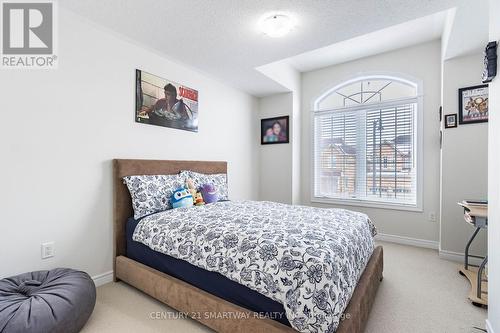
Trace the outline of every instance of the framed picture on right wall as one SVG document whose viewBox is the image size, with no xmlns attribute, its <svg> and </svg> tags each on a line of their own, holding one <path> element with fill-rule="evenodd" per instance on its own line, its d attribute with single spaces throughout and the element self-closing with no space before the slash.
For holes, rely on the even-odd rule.
<svg viewBox="0 0 500 333">
<path fill-rule="evenodd" d="M 488 86 L 487 84 L 481 85 L 462 88 L 458 90 L 459 104 L 459 124 L 465 124 L 487 122 L 488 120 Z"/>
<path fill-rule="evenodd" d="M 449 114 L 445 115 L 445 128 L 456 128 L 457 126 L 457 114 Z"/>
</svg>

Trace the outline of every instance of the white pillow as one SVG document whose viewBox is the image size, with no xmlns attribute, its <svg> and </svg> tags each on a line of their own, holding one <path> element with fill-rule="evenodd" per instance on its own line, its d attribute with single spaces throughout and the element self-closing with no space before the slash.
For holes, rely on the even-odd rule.
<svg viewBox="0 0 500 333">
<path fill-rule="evenodd" d="M 131 195 L 134 212 L 134 217 L 136 220 L 146 215 L 147 215 L 172 208 L 170 201 L 173 192 L 179 188 L 184 186 L 184 178 L 177 174 L 173 175 L 137 175 L 124 177 L 124 182 L 127 186 Z"/>
<path fill-rule="evenodd" d="M 194 185 L 198 190 L 202 185 L 210 183 L 214 184 L 218 192 L 218 200 L 228 200 L 228 191 L 227 174 L 223 173 L 215 174 L 204 174 L 189 170 L 182 170 L 180 176 L 185 180 L 189 178 L 193 180 Z"/>
</svg>

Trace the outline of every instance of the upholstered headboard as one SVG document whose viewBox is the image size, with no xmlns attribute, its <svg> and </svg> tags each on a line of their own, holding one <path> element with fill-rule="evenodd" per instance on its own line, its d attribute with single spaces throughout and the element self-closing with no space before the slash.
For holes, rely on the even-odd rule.
<svg viewBox="0 0 500 333">
<path fill-rule="evenodd" d="M 179 173 L 182 170 L 192 170 L 197 172 L 209 174 L 222 173 L 227 173 L 227 162 L 217 161 L 189 161 L 167 160 L 148 160 L 126 159 L 115 159 L 113 162 L 113 168 L 114 206 L 113 210 L 114 240 L 114 253 L 113 257 L 114 265 L 117 256 L 126 255 L 126 222 L 129 217 L 133 215 L 133 211 L 131 197 L 127 188 L 123 182 L 122 178 L 126 176 L 137 175 L 150 175 L 173 174 Z"/>
</svg>

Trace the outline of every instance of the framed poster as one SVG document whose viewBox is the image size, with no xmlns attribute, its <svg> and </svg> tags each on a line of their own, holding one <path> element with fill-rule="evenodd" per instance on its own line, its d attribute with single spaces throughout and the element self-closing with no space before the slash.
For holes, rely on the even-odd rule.
<svg viewBox="0 0 500 333">
<path fill-rule="evenodd" d="M 445 115 L 445 128 L 453 128 L 457 127 L 457 114 L 449 114 Z"/>
<path fill-rule="evenodd" d="M 196 90 L 163 78 L 137 69 L 136 72 L 136 96 L 135 121 L 139 123 L 154 125 L 196 132 L 198 131 L 198 91 Z"/>
<path fill-rule="evenodd" d="M 261 119 L 261 145 L 272 144 L 278 144 L 289 143 L 289 116 L 282 116 L 278 117 L 264 119 Z"/>
<path fill-rule="evenodd" d="M 477 86 L 467 87 L 459 89 L 458 93 L 459 101 L 459 124 L 465 124 L 487 122 L 488 120 L 488 85 L 481 85 Z"/>
</svg>

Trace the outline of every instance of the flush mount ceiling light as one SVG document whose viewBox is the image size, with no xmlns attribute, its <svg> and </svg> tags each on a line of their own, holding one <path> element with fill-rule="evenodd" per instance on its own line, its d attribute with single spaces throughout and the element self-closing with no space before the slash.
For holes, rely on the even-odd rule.
<svg viewBox="0 0 500 333">
<path fill-rule="evenodd" d="M 294 27 L 295 23 L 293 19 L 289 16 L 284 14 L 271 14 L 273 15 L 268 15 L 263 18 L 260 22 L 260 28 L 262 32 L 269 36 L 274 38 L 281 37 L 285 35 L 290 32 L 290 30 Z"/>
</svg>

